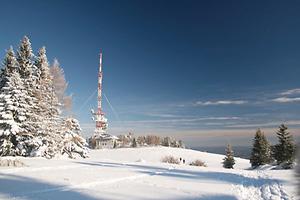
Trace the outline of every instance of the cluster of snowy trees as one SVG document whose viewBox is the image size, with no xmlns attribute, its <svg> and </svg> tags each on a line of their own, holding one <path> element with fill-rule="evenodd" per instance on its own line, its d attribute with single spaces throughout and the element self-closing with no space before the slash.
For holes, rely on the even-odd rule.
<svg viewBox="0 0 300 200">
<path fill-rule="evenodd" d="M 292 168 L 295 159 L 296 147 L 292 135 L 288 131 L 288 127 L 282 124 L 276 133 L 278 139 L 278 143 L 272 146 L 267 140 L 263 132 L 259 128 L 257 131 L 254 138 L 253 146 L 251 155 L 250 160 L 251 165 L 255 168 L 261 165 L 273 163 L 277 165 L 282 168 Z"/>
<path fill-rule="evenodd" d="M 36 57 L 33 53 L 29 38 L 25 36 L 22 40 L 16 55 L 12 47 L 8 50 L 4 59 L 0 74 L 0 156 L 41 156 L 51 158 L 58 154 L 66 154 L 73 158 L 78 154 L 83 157 L 87 156 L 86 140 L 81 137 L 81 130 L 77 120 L 67 116 L 67 112 L 71 104 L 71 96 L 67 96 L 65 93 L 67 86 L 64 76 L 64 72 L 56 60 L 51 68 L 47 59 L 45 46 L 38 51 Z"/>
<path fill-rule="evenodd" d="M 292 135 L 288 131 L 288 127 L 282 124 L 276 133 L 278 140 L 278 144 L 272 146 L 268 141 L 263 132 L 259 129 L 256 131 L 255 136 L 253 141 L 253 145 L 250 159 L 251 167 L 255 168 L 262 165 L 269 164 L 274 164 L 279 166 L 279 168 L 292 168 L 295 160 L 296 148 Z M 235 164 L 234 155 L 231 145 L 227 145 L 225 158 L 223 160 L 223 168 L 233 168 L 234 164 Z"/>
<path fill-rule="evenodd" d="M 173 138 L 169 137 L 166 137 L 162 138 L 156 135 L 150 135 L 134 137 L 135 136 L 131 133 L 124 135 L 119 135 L 118 137 L 120 142 L 119 146 L 122 147 L 129 147 L 148 146 L 160 146 L 158 145 L 170 147 L 185 148 L 185 146 L 181 140 L 177 140 Z"/>
</svg>

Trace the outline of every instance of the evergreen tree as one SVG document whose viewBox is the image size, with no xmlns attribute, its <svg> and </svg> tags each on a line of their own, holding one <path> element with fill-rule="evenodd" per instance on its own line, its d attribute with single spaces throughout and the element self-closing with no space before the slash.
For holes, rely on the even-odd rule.
<svg viewBox="0 0 300 200">
<path fill-rule="evenodd" d="M 8 50 L 7 52 L 4 60 L 3 63 L 4 68 L 3 69 L 3 73 L 2 77 L 3 77 L 2 81 L 5 81 L 5 77 L 9 75 L 9 74 L 18 70 L 18 63 L 16 59 L 15 54 L 13 50 L 12 45 Z M 3 84 L 5 84 L 5 82 L 2 82 L 0 89 L 1 87 L 2 89 Z"/>
<path fill-rule="evenodd" d="M 234 163 L 235 165 L 234 153 L 230 144 L 228 144 L 226 148 L 226 155 L 224 159 L 223 160 L 223 166 L 224 168 L 233 169 Z"/>
<path fill-rule="evenodd" d="M 137 147 L 136 139 L 134 137 L 131 145 L 132 148 L 133 146 L 133 148 Z"/>
<path fill-rule="evenodd" d="M 19 64 L 19 69 L 21 77 L 21 78 L 28 79 L 32 77 L 33 75 L 35 67 L 33 65 L 33 60 L 34 54 L 33 56 L 31 44 L 29 38 L 26 36 L 25 35 L 22 41 L 21 41 L 19 49 L 18 54 L 17 60 Z"/>
<path fill-rule="evenodd" d="M 250 159 L 250 162 L 253 168 L 257 167 L 261 165 L 267 164 L 271 162 L 271 151 L 270 146 L 264 134 L 263 133 L 259 128 L 256 132 L 254 139 L 253 146 Z"/>
<path fill-rule="evenodd" d="M 28 124 L 28 118 L 33 114 L 30 111 L 30 107 L 28 103 L 31 99 L 28 94 L 24 86 L 17 69 L 17 64 L 12 47 L 7 53 L 4 62 L 4 76 L 2 80 L 3 85 L 0 91 L 0 156 L 13 156 L 18 155 L 27 156 L 35 145 L 31 140 L 33 137 L 31 130 L 33 130 L 29 122 Z"/>
<path fill-rule="evenodd" d="M 62 148 L 62 154 L 66 153 L 70 158 L 75 158 L 77 154 L 84 158 L 87 157 L 88 151 L 87 145 L 88 147 L 88 145 L 86 141 L 81 135 L 81 129 L 78 120 L 77 120 L 73 118 L 65 118 L 63 122 L 63 135 L 64 133 L 63 139 L 61 144 Z"/>
<path fill-rule="evenodd" d="M 34 66 L 34 64 L 33 60 L 34 56 L 32 52 L 31 44 L 29 38 L 25 35 L 20 44 L 17 58 L 18 64 L 18 70 L 25 89 L 27 94 L 29 95 L 30 99 L 28 102 L 29 107 L 30 111 L 28 110 L 31 114 L 27 120 L 31 125 L 31 133 L 35 133 L 40 129 L 39 124 L 40 120 L 39 115 L 40 114 L 35 111 L 38 109 L 38 99 L 36 98 L 38 95 L 38 88 L 36 82 L 38 79 L 38 75 L 36 72 L 36 66 Z"/>
<path fill-rule="evenodd" d="M 170 147 L 171 143 L 171 138 L 169 137 L 164 137 L 162 142 L 162 146 Z"/>
<path fill-rule="evenodd" d="M 39 125 L 36 134 L 37 138 L 42 141 L 43 147 L 38 150 L 38 153 L 40 155 L 48 157 L 52 157 L 59 151 L 59 147 L 56 145 L 62 140 L 62 136 L 60 130 L 60 119 L 58 105 L 58 100 L 53 87 L 53 82 L 52 77 L 50 73 L 49 64 L 47 59 L 45 46 L 39 50 L 35 65 L 36 66 L 37 82 L 36 80 L 37 89 L 35 92 L 35 97 L 38 101 L 37 102 L 37 106 L 34 113 L 37 113 L 38 118 L 37 124 Z M 33 153 L 37 154 L 37 152 Z"/>
<path fill-rule="evenodd" d="M 290 168 L 293 163 L 293 162 L 295 159 L 295 152 L 296 148 L 294 143 L 292 135 L 288 132 L 288 127 L 283 124 L 279 126 L 279 130 L 276 132 L 279 142 L 279 143 L 274 146 L 273 151 L 273 156 L 279 165 L 285 165 L 282 167 L 286 168 Z"/>
<path fill-rule="evenodd" d="M 3 63 L 3 68 L 1 68 L 0 77 L 0 88 L 2 88 L 7 80 L 6 78 L 9 74 L 10 73 L 17 70 L 18 68 L 18 64 L 16 59 L 15 54 L 12 47 L 11 47 L 7 50 Z"/>
<path fill-rule="evenodd" d="M 60 111 L 58 107 L 59 104 L 57 95 L 56 94 L 54 88 L 53 78 L 50 72 L 49 64 L 47 59 L 45 46 L 43 47 L 39 50 L 38 54 L 37 59 L 35 64 L 37 68 L 38 77 L 37 86 L 39 88 L 38 92 L 39 108 L 41 113 L 43 113 L 43 116 L 49 119 L 57 119 L 58 115 L 59 115 Z"/>
<path fill-rule="evenodd" d="M 43 156 L 49 158 L 53 157 L 58 153 L 67 153 L 70 157 L 74 157 L 74 152 L 83 157 L 87 156 L 86 140 L 80 136 L 81 130 L 78 121 L 72 118 L 62 119 L 59 107 L 59 95 L 55 89 L 56 85 L 51 74 L 46 54 L 46 50 L 44 47 L 39 50 L 37 57 L 33 56 L 31 45 L 29 38 L 25 36 L 21 42 L 19 49 L 17 59 L 12 48 L 7 51 L 0 74 L 0 156 Z M 67 85 L 63 77 L 63 83 Z"/>
</svg>

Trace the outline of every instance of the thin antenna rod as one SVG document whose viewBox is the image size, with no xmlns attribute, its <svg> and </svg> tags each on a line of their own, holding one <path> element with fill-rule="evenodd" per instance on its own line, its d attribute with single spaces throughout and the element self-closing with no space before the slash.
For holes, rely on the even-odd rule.
<svg viewBox="0 0 300 200">
<path fill-rule="evenodd" d="M 102 49 L 100 50 L 99 65 L 98 80 L 98 114 L 100 114 L 101 116 L 102 112 Z"/>
</svg>

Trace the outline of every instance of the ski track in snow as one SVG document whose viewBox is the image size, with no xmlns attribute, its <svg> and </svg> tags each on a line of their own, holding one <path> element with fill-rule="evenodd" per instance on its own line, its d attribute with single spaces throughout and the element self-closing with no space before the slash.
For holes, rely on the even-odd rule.
<svg viewBox="0 0 300 200">
<path fill-rule="evenodd" d="M 248 186 L 243 181 L 241 184 L 237 185 L 233 185 L 233 191 L 237 191 L 239 196 L 242 200 L 293 200 L 293 197 L 289 197 L 287 193 L 284 190 L 282 185 L 276 180 L 273 181 L 264 183 L 261 187 L 256 187 L 255 184 Z M 269 179 L 272 178 L 267 175 L 261 170 L 257 170 L 256 172 L 257 176 L 256 178 L 261 180 L 265 179 Z M 249 174 L 250 173 L 243 173 L 244 177 L 249 177 Z M 256 171 L 252 171 L 250 172 L 254 172 Z M 253 176 L 250 176 L 251 177 L 253 178 Z"/>
<path fill-rule="evenodd" d="M 40 171 L 57 170 L 63 170 L 70 169 L 81 168 L 81 166 L 67 165 L 63 165 L 65 166 L 60 166 L 44 167 L 33 167 L 35 168 L 25 167 L 15 168 L 11 169 L 1 170 L 1 173 L 6 174 L 12 174 L 20 172 L 36 172 Z"/>
<path fill-rule="evenodd" d="M 78 184 L 72 185 L 68 185 L 57 187 L 50 188 L 39 190 L 35 190 L 33 191 L 20 193 L 13 197 L 9 197 L 13 199 L 17 198 L 17 199 L 30 196 L 37 194 L 52 192 L 66 191 L 75 190 L 82 190 L 87 189 L 101 185 L 107 185 L 116 183 L 124 181 L 131 181 L 144 178 L 145 177 L 149 177 L 166 173 L 176 175 L 177 173 L 173 172 L 175 173 L 169 172 L 174 169 L 172 168 L 167 168 L 164 170 L 143 170 L 147 174 L 142 174 L 107 180 L 101 180 L 89 182 L 86 182 Z M 25 167 L 13 169 L 8 169 L 4 171 L 2 171 L 4 175 L 5 174 L 9 174 L 17 172 L 31 172 L 51 170 L 64 170 L 78 168 L 87 168 L 82 166 L 67 165 L 63 165 L 65 166 L 55 167 L 51 167 L 27 168 Z M 181 191 L 185 193 L 190 194 L 190 192 L 182 190 L 176 187 L 168 187 L 168 189 L 175 189 L 179 191 Z M 122 163 L 123 167 L 130 168 L 134 169 L 134 166 L 131 164 Z M 154 187 L 159 187 L 158 185 L 147 183 L 147 185 L 156 186 Z M 103 164 L 98 165 L 101 166 L 107 166 L 109 165 Z M 165 186 L 162 187 L 166 188 Z"/>
<path fill-rule="evenodd" d="M 132 181 L 137 179 L 141 179 L 145 177 L 148 177 L 158 175 L 163 173 L 165 172 L 157 171 L 146 171 L 150 173 L 146 174 L 142 174 L 130 176 L 119 178 L 108 180 L 101 180 L 89 182 L 82 183 L 73 185 L 69 185 L 51 188 L 39 190 L 30 191 L 30 192 L 21 193 L 14 197 L 11 198 L 21 198 L 27 196 L 27 197 L 32 195 L 51 192 L 67 191 L 74 190 L 87 189 L 101 185 L 107 185 L 116 183 L 124 181 Z M 73 167 L 71 166 L 62 166 L 60 167 L 55 167 L 57 168 L 51 167 L 44 167 L 32 169 L 31 171 L 38 171 L 49 170 L 60 168 L 58 169 L 64 170 L 74 168 L 86 168 L 82 166 Z M 123 163 L 124 167 L 133 168 L 133 166 L 129 166 Z M 23 171 L 20 167 L 18 171 Z M 12 169 L 9 173 L 13 173 Z M 100 165 L 103 166 L 107 166 L 104 164 Z"/>
<path fill-rule="evenodd" d="M 143 174 L 141 175 L 137 175 L 125 177 L 114 179 L 103 181 L 104 180 L 97 181 L 87 182 L 79 184 L 74 185 L 57 187 L 46 189 L 41 190 L 37 190 L 25 193 L 20 194 L 20 196 L 37 194 L 42 193 L 51 192 L 62 191 L 66 191 L 80 189 L 86 189 L 100 185 L 106 185 L 115 183 L 128 180 L 133 180 L 145 177 L 145 176 L 149 176 L 151 175 Z"/>
</svg>

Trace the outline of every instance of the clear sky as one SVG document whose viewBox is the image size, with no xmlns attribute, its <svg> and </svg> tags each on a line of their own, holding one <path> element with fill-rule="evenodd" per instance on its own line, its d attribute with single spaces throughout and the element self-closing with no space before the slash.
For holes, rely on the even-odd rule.
<svg viewBox="0 0 300 200">
<path fill-rule="evenodd" d="M 125 133 L 131 131 L 136 134 L 176 135 L 191 146 L 223 144 L 229 142 L 239 145 L 250 144 L 252 136 L 257 128 L 262 128 L 268 135 L 272 135 L 280 123 L 287 123 L 294 134 L 300 136 L 300 55 L 300 1 L 294 1 L 146 1 L 34 1 L 0 1 L 0 55 L 2 59 L 11 44 L 16 48 L 24 35 L 30 36 L 35 53 L 41 46 L 46 45 L 49 60 L 58 59 L 64 69 L 69 85 L 68 92 L 74 95 L 73 113 L 79 118 L 85 135 L 91 135 L 94 128 L 89 109 L 96 107 L 96 96 L 92 94 L 97 88 L 98 57 L 100 48 L 104 51 L 104 70 L 103 89 L 113 108 L 104 100 L 104 110 L 109 121 L 109 132 L 113 134 Z"/>
</svg>

